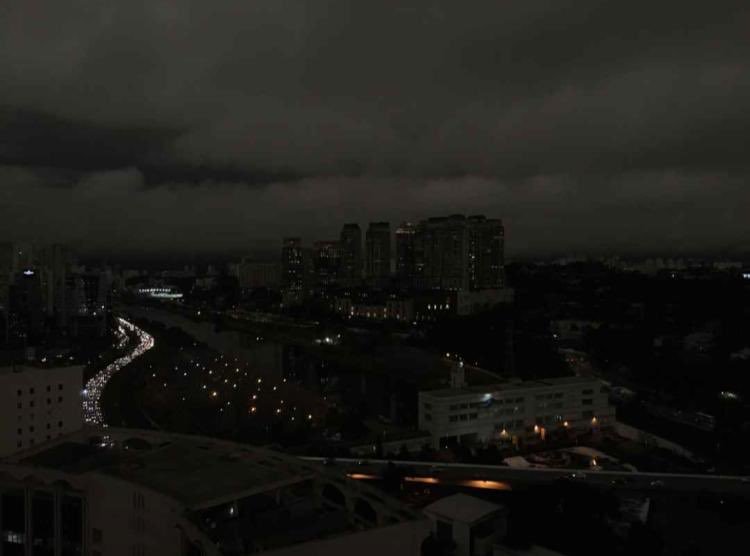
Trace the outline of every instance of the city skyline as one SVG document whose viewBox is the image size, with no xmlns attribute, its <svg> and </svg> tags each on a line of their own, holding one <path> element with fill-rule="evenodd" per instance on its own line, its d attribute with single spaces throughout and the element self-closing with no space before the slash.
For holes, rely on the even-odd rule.
<svg viewBox="0 0 750 556">
<path fill-rule="evenodd" d="M 741 553 L 750 525 L 750 278 L 750 1 L 633 0 L 373 1 L 174 0 L 73 2 L 3 0 L 0 11 L 0 556 L 304 556 L 700 555 Z"/>
</svg>

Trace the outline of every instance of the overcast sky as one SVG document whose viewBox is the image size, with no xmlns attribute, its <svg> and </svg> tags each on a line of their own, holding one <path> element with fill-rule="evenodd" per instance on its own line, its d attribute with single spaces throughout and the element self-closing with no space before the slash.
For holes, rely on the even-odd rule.
<svg viewBox="0 0 750 556">
<path fill-rule="evenodd" d="M 602 0 L 398 0 L 223 1 L 219 0 L 1 0 L 0 5 L 0 238 L 69 242 L 85 252 L 238 252 L 279 245 L 281 235 L 302 235 L 306 242 L 335 237 L 344 221 L 401 220 L 451 213 L 483 213 L 506 220 L 509 253 L 520 255 L 604 251 L 651 252 L 750 251 L 750 1 Z"/>
</svg>

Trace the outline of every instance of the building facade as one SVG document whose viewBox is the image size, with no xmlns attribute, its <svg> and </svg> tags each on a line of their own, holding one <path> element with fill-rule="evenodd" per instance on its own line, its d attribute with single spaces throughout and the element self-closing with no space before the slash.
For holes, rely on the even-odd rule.
<svg viewBox="0 0 750 556">
<path fill-rule="evenodd" d="M 468 290 L 498 289 L 504 287 L 504 229 L 501 219 L 488 219 L 480 214 L 468 217 L 461 215 L 450 216 L 430 218 L 421 222 L 416 228 L 414 243 L 416 284 L 421 289 Z"/>
<path fill-rule="evenodd" d="M 83 424 L 81 391 L 83 382 L 83 366 L 45 368 L 41 367 L 18 366 L 0 368 L 0 458 L 17 451 L 22 450 L 80 429 Z"/>
<path fill-rule="evenodd" d="M 615 419 L 614 408 L 609 405 L 607 387 L 597 379 L 582 377 L 564 377 L 484 386 L 452 388 L 419 392 L 419 428 L 431 434 L 434 446 L 438 448 L 452 442 L 471 443 L 478 442 L 482 443 L 525 440 L 545 437 L 550 434 L 569 430 L 573 432 L 612 425 Z"/>
<path fill-rule="evenodd" d="M 469 236 L 465 217 L 460 214 L 446 217 L 429 218 L 418 225 L 415 245 L 417 286 L 421 289 L 435 289 L 454 290 L 467 289 L 469 285 L 468 260 L 469 248 Z"/>
<path fill-rule="evenodd" d="M 387 222 L 371 222 L 366 233 L 365 250 L 365 276 L 369 285 L 376 287 L 382 287 L 387 286 L 390 281 L 391 273 L 391 237 L 390 224 Z"/>
<path fill-rule="evenodd" d="M 315 285 L 319 288 L 326 289 L 340 284 L 342 257 L 342 251 L 340 241 L 315 241 L 313 248 L 313 269 L 315 280 Z"/>
<path fill-rule="evenodd" d="M 29 450 L 0 462 L 2 550 L 3 556 L 203 556 L 238 555 L 269 552 L 275 555 L 342 554 L 406 556 L 417 553 L 430 528 L 426 518 L 372 487 L 307 462 L 264 449 L 209 438 L 127 429 L 88 430 Z"/>
<path fill-rule="evenodd" d="M 358 224 L 354 223 L 348 223 L 343 226 L 340 236 L 341 260 L 341 270 L 340 275 L 342 284 L 348 287 L 355 287 L 361 284 L 363 273 L 362 234 L 361 230 Z"/>
<path fill-rule="evenodd" d="M 415 317 L 414 306 L 414 299 L 395 295 L 388 295 L 370 299 L 347 296 L 339 296 L 334 301 L 334 312 L 345 318 L 378 321 L 385 321 L 389 320 L 406 323 L 412 323 Z"/>
<path fill-rule="evenodd" d="M 306 282 L 304 254 L 301 237 L 288 237 L 283 239 L 281 258 L 281 285 L 286 303 L 300 302 L 303 297 Z"/>
<path fill-rule="evenodd" d="M 416 280 L 416 255 L 415 246 L 417 230 L 412 223 L 406 222 L 401 224 L 395 233 L 395 244 L 396 252 L 395 273 L 398 285 L 401 289 L 410 289 L 414 287 Z"/>
<path fill-rule="evenodd" d="M 469 289 L 476 290 L 501 288 L 505 285 L 504 272 L 504 237 L 505 233 L 502 221 L 498 219 L 488 219 L 482 214 L 468 217 L 467 222 L 469 236 L 468 259 Z"/>
<path fill-rule="evenodd" d="M 251 289 L 264 288 L 275 289 L 279 288 L 281 281 L 281 265 L 277 262 L 266 262 L 254 261 L 243 259 L 237 266 L 236 271 L 239 285 L 242 289 L 253 290 Z"/>
</svg>

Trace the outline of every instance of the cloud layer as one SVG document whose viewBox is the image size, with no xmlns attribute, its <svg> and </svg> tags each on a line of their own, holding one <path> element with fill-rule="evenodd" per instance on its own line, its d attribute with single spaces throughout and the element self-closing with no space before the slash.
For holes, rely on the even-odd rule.
<svg viewBox="0 0 750 556">
<path fill-rule="evenodd" d="M 523 0 L 462 3 L 420 0 L 412 2 L 327 0 L 314 2 L 155 0 L 149 2 L 6 0 L 0 10 L 0 237 L 65 238 L 85 249 L 210 251 L 243 249 L 293 232 L 312 238 L 335 235 L 344 220 L 416 218 L 440 212 L 484 212 L 507 218 L 512 252 L 523 253 L 618 248 L 633 250 L 747 250 L 750 227 L 737 211 L 749 204 L 750 146 L 750 7 L 743 1 L 720 1 L 694 6 L 678 1 Z"/>
</svg>

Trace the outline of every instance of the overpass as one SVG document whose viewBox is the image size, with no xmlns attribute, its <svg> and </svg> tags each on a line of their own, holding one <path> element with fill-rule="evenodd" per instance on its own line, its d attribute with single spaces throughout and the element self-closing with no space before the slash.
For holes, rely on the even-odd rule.
<svg viewBox="0 0 750 556">
<path fill-rule="evenodd" d="M 533 484 L 549 484 L 562 479 L 568 479 L 593 486 L 615 488 L 625 490 L 674 491 L 750 496 L 750 478 L 742 476 L 701 474 L 684 474 L 630 471 L 589 470 L 563 468 L 516 468 L 507 466 L 464 463 L 451 463 L 398 460 L 305 457 L 304 460 L 317 462 L 336 467 L 354 479 L 377 479 L 390 462 L 405 471 L 407 482 L 463 486 L 471 488 L 488 488 L 496 490 L 506 490 L 514 485 Z"/>
</svg>

